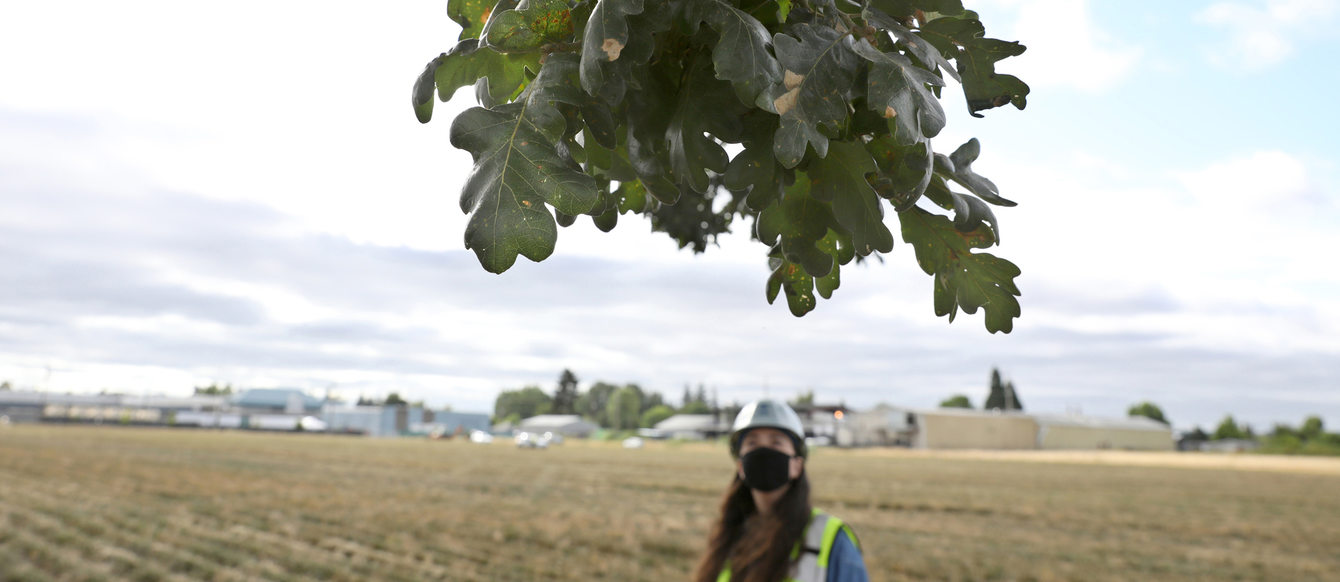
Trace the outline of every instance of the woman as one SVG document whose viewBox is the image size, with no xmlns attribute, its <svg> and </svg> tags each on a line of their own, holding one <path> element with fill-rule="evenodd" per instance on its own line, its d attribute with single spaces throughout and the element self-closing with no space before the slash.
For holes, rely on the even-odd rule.
<svg viewBox="0 0 1340 582">
<path fill-rule="evenodd" d="M 735 475 L 722 503 L 721 512 L 695 576 L 695 582 L 866 582 L 868 578 L 856 538 L 851 529 L 836 518 L 813 509 L 810 504 L 810 487 L 803 467 L 807 451 L 803 438 L 803 426 L 797 414 L 786 404 L 772 400 L 760 400 L 746 405 L 735 420 L 730 439 L 730 450 L 736 460 Z"/>
</svg>

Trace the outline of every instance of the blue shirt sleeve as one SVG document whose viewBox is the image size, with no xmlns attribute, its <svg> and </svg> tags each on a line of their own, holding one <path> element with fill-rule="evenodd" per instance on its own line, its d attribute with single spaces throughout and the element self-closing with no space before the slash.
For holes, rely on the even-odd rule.
<svg viewBox="0 0 1340 582">
<path fill-rule="evenodd" d="M 830 553 L 827 575 L 827 582 L 868 582 L 868 574 L 860 551 L 845 530 L 840 531 L 834 542 L 833 548 Z"/>
</svg>

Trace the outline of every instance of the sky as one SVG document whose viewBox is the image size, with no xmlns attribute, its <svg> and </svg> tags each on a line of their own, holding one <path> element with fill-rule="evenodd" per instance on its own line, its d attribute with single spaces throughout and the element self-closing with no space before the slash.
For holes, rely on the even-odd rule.
<svg viewBox="0 0 1340 582">
<path fill-rule="evenodd" d="M 414 120 L 409 89 L 426 62 L 453 45 L 459 29 L 446 15 L 445 2 L 129 2 L 6 3 L 0 14 L 0 173 L 0 378 L 17 387 L 62 392 L 189 393 L 194 386 L 295 387 L 350 399 L 392 393 L 457 410 L 490 411 L 498 391 L 536 384 L 552 391 L 562 370 L 573 370 L 585 390 L 592 382 L 635 383 L 676 403 L 686 384 L 706 386 L 725 402 L 814 391 L 818 400 L 862 408 L 882 402 L 922 409 L 960 392 L 981 406 L 993 367 L 1013 382 L 1027 410 L 1119 416 L 1140 400 L 1159 403 L 1176 428 L 1212 427 L 1228 414 L 1260 431 L 1319 413 L 1332 431 L 1340 427 L 1340 275 L 1326 258 L 1340 243 L 1340 123 L 1331 100 L 1340 90 L 1340 0 L 1139 1 L 1023 0 L 964 1 L 981 15 L 989 36 L 1023 42 L 1028 51 L 998 67 L 1032 85 L 1026 110 L 998 109 L 972 119 L 955 86 L 944 92 L 949 125 L 933 143 L 943 153 L 976 136 L 983 154 L 974 167 L 1019 206 L 997 210 L 1003 243 L 990 251 L 1019 264 L 1022 312 L 1011 334 L 987 334 L 980 313 L 948 321 L 933 314 L 931 284 L 901 240 L 882 262 L 844 269 L 841 289 L 802 319 L 765 300 L 766 250 L 742 228 L 700 256 L 683 250 L 632 215 L 606 235 L 585 219 L 559 233 L 556 252 L 541 264 L 524 260 L 502 275 L 487 274 L 464 246 L 459 192 L 472 160 L 447 142 L 451 117 L 475 103 L 463 90 L 425 126 Z"/>
</svg>

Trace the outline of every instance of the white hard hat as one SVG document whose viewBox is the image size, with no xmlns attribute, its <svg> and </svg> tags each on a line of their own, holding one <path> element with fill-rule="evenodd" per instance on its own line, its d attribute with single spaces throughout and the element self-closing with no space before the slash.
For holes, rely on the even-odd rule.
<svg viewBox="0 0 1340 582">
<path fill-rule="evenodd" d="M 732 456 L 739 456 L 742 433 L 755 428 L 776 428 L 788 433 L 794 442 L 797 454 L 803 457 L 807 454 L 805 445 L 803 424 L 795 411 L 785 403 L 777 400 L 765 399 L 751 402 L 743 407 L 735 419 L 730 437 L 730 449 Z"/>
</svg>

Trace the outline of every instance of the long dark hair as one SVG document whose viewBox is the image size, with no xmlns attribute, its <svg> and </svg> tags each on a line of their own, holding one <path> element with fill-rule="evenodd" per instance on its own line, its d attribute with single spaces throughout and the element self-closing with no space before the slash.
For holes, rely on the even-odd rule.
<svg viewBox="0 0 1340 582">
<path fill-rule="evenodd" d="M 732 582 L 780 582 L 785 579 L 792 562 L 789 554 L 801 540 L 811 516 L 810 487 L 803 469 L 800 476 L 791 482 L 788 490 L 778 501 L 771 513 L 765 516 L 758 512 L 749 488 L 737 474 L 734 478 L 723 499 L 719 519 L 713 528 L 706 551 L 701 560 L 694 578 L 695 582 L 714 582 L 729 559 L 732 572 Z"/>
</svg>

